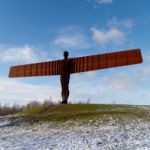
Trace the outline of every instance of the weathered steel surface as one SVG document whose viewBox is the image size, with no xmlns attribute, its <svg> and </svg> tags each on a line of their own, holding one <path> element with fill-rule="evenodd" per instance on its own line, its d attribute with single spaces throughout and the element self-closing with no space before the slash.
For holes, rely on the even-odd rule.
<svg viewBox="0 0 150 150">
<path fill-rule="evenodd" d="M 68 59 L 68 60 L 70 64 L 70 73 L 76 73 L 89 71 L 103 69 L 115 67 L 130 65 L 135 64 L 142 63 L 142 59 L 141 50 L 139 49 L 132 49 L 134 50 L 129 50 L 117 52 L 115 52 L 103 54 L 88 56 L 72 58 Z M 23 77 L 42 76 L 61 75 L 62 64 L 63 60 L 55 60 L 57 61 L 40 62 L 42 63 L 29 64 L 17 66 L 12 66 L 10 69 L 9 77 Z"/>
<path fill-rule="evenodd" d="M 56 75 L 60 75 L 60 71 L 61 65 L 60 60 L 56 61 L 42 62 L 41 63 L 29 64 L 23 65 L 13 66 L 10 68 L 9 77 L 25 77 L 40 76 L 45 76 Z"/>
<path fill-rule="evenodd" d="M 142 63 L 143 60 L 142 59 L 141 50 L 139 49 L 132 49 L 134 50 L 129 50 L 117 52 L 115 52 L 103 54 L 89 56 L 74 58 L 70 59 L 72 64 L 72 68 L 71 73 L 77 73 L 82 72 L 95 70 L 104 69 L 115 67 L 130 65 L 141 63 Z"/>
</svg>

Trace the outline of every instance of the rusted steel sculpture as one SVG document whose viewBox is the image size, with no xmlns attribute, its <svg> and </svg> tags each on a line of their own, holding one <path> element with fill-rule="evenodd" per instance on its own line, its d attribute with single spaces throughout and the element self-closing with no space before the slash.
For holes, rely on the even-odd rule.
<svg viewBox="0 0 150 150">
<path fill-rule="evenodd" d="M 60 60 L 53 61 L 43 62 L 38 63 L 21 65 L 17 66 L 13 66 L 10 68 L 9 77 L 13 78 L 14 77 L 24 77 L 41 76 L 45 76 L 60 75 L 60 79 L 62 88 L 61 96 L 62 94 L 62 101 L 61 103 L 67 104 L 69 95 L 69 84 L 70 74 L 95 70 L 117 67 L 129 65 L 138 64 L 143 62 L 142 58 L 141 51 L 140 49 L 131 49 L 133 50 L 128 50 L 115 52 L 88 56 L 72 58 L 68 58 L 69 53 L 66 50 L 64 53 L 64 59 Z"/>
</svg>

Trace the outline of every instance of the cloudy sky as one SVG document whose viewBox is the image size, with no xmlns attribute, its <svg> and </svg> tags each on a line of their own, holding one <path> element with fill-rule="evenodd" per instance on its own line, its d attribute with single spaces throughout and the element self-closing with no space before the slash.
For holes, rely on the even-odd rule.
<svg viewBox="0 0 150 150">
<path fill-rule="evenodd" d="M 70 83 L 70 96 L 69 101 L 74 102 L 82 101 L 85 102 L 89 99 L 94 103 L 109 103 L 142 104 L 150 104 L 150 21 L 150 0 L 66 0 L 0 0 L 0 103 L 5 104 L 24 104 L 31 100 L 37 100 L 42 101 L 45 99 L 51 99 L 54 101 L 61 101 L 59 76 L 51 77 L 14 78 L 9 79 L 8 76 L 10 66 L 19 64 L 30 63 L 49 60 L 61 59 L 64 50 L 68 50 L 71 57 L 111 52 L 113 51 L 124 50 L 135 48 L 142 48 L 143 60 L 144 60 L 143 64 L 103 70 L 72 75 Z"/>
</svg>

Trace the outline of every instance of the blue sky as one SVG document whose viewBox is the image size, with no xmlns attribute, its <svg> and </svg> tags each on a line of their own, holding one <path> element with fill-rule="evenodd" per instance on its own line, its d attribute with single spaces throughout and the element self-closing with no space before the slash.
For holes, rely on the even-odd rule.
<svg viewBox="0 0 150 150">
<path fill-rule="evenodd" d="M 8 79 L 9 66 L 13 65 L 58 59 L 61 59 L 64 50 L 68 50 L 70 53 L 70 57 L 103 53 L 114 51 L 136 48 L 141 48 L 144 62 L 143 64 L 97 71 L 71 75 L 70 89 L 71 93 L 68 101 L 75 102 L 81 101 L 85 102 L 88 98 L 94 103 L 109 103 L 142 104 L 150 104 L 150 80 L 149 76 L 150 72 L 150 41 L 149 43 L 150 32 L 149 28 L 150 24 L 150 0 L 66 0 L 0 0 L 0 96 L 1 94 L 0 103 L 5 104 L 24 104 L 31 100 L 37 100 L 42 101 L 50 98 L 54 101 L 61 101 L 59 76 L 53 77 L 44 77 L 24 78 Z"/>
</svg>

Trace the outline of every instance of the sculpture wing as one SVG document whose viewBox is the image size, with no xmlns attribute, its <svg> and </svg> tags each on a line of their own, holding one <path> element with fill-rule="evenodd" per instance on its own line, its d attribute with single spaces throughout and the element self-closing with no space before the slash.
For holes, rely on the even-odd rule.
<svg viewBox="0 0 150 150">
<path fill-rule="evenodd" d="M 142 59 L 141 50 L 139 49 L 131 49 L 133 50 L 128 50 L 116 52 L 109 53 L 96 55 L 82 57 L 74 58 L 70 59 L 72 65 L 71 69 L 71 73 L 75 73 L 89 71 L 103 69 L 115 67 L 117 67 L 142 63 L 143 60 Z"/>
<path fill-rule="evenodd" d="M 61 70 L 60 65 L 61 67 L 61 61 L 63 60 L 58 60 L 56 61 L 52 61 L 37 63 L 31 64 L 27 64 L 23 65 L 13 66 L 10 68 L 9 77 L 26 77 L 39 76 L 43 76 L 58 75 L 60 74 Z"/>
</svg>

